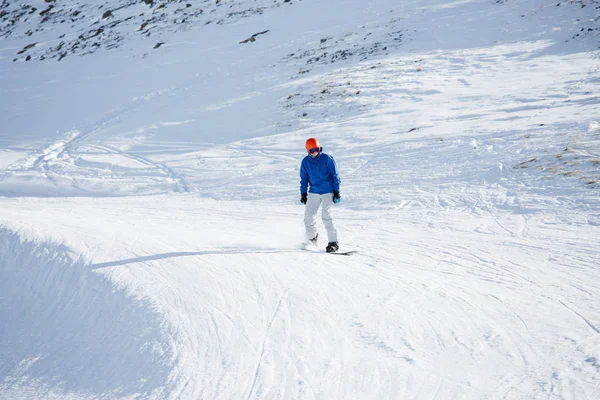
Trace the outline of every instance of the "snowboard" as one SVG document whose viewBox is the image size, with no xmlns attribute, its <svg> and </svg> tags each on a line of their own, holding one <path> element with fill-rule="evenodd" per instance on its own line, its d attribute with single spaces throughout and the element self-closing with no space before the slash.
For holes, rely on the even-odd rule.
<svg viewBox="0 0 600 400">
<path fill-rule="evenodd" d="M 352 250 L 350 251 L 345 251 L 341 252 L 339 251 L 335 252 L 331 252 L 329 253 L 325 251 L 326 254 L 337 255 L 349 256 L 358 253 L 358 251 Z"/>
<path fill-rule="evenodd" d="M 339 255 L 348 256 L 353 255 L 358 253 L 359 252 L 355 250 L 345 251 L 330 252 L 330 253 L 326 252 L 326 250 L 318 248 L 315 246 L 311 244 L 307 243 L 303 243 L 299 246 L 302 250 L 309 251 L 315 253 L 319 253 L 335 255 Z"/>
</svg>

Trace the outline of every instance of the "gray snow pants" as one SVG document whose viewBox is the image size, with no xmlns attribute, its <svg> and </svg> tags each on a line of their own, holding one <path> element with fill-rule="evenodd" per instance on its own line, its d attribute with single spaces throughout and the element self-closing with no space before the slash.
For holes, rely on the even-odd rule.
<svg viewBox="0 0 600 400">
<path fill-rule="evenodd" d="M 315 237 L 317 233 L 316 226 L 316 217 L 319 207 L 322 206 L 321 214 L 323 222 L 327 231 L 328 239 L 329 242 L 338 242 L 337 232 L 334 225 L 332 217 L 333 197 L 333 193 L 321 194 L 308 193 L 307 202 L 305 208 L 305 213 L 304 220 L 306 231 L 306 239 L 311 239 Z"/>
</svg>

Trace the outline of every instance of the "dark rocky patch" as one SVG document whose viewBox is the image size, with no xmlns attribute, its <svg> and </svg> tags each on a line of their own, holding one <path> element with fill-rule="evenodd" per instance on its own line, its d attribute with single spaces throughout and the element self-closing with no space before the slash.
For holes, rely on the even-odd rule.
<svg viewBox="0 0 600 400">
<path fill-rule="evenodd" d="M 300 62 L 306 65 L 323 65 L 332 64 L 345 61 L 350 61 L 354 62 L 367 60 L 375 57 L 387 55 L 391 51 L 401 46 L 404 42 L 406 31 L 397 27 L 402 20 L 393 17 L 385 26 L 384 30 L 376 29 L 376 32 L 388 32 L 384 34 L 374 34 L 368 31 L 362 33 L 358 32 L 354 32 L 338 37 L 325 37 L 320 39 L 319 43 L 308 49 L 301 49 L 284 57 L 284 61 L 289 62 Z M 362 29 L 366 30 L 367 28 L 363 26 Z"/>
<path fill-rule="evenodd" d="M 256 36 L 262 35 L 267 33 L 270 31 L 268 30 L 264 30 L 266 31 L 259 32 L 254 34 L 249 38 L 239 42 L 240 44 L 245 43 L 252 42 L 256 41 Z"/>
<path fill-rule="evenodd" d="M 17 54 L 21 54 L 25 52 L 29 49 L 35 47 L 37 43 L 31 43 L 33 44 L 26 45 L 22 50 L 17 53 Z"/>
</svg>

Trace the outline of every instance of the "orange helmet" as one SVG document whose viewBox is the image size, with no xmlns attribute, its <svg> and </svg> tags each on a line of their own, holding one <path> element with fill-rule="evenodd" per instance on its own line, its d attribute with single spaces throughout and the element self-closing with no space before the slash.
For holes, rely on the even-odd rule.
<svg viewBox="0 0 600 400">
<path fill-rule="evenodd" d="M 314 151 L 318 152 L 317 153 L 321 151 L 321 148 L 319 142 L 317 138 L 310 138 L 306 141 L 305 146 L 306 149 L 309 154 L 316 152 Z"/>
</svg>

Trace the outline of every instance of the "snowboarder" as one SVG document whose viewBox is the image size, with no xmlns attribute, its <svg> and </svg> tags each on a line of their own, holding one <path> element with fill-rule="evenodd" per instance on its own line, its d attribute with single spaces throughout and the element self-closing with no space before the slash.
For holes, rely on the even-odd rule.
<svg viewBox="0 0 600 400">
<path fill-rule="evenodd" d="M 339 249 L 337 233 L 332 218 L 332 205 L 340 202 L 340 180 L 334 158 L 322 152 L 322 148 L 317 138 L 309 138 L 306 142 L 305 147 L 308 153 L 301 162 L 300 171 L 300 181 L 301 203 L 306 206 L 304 220 L 306 230 L 305 237 L 312 244 L 317 244 L 318 236 L 315 218 L 320 206 L 322 206 L 321 214 L 328 236 L 327 253 L 335 252 Z"/>
</svg>

